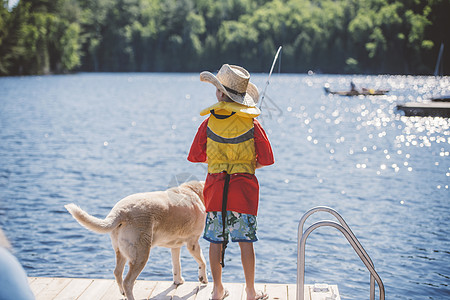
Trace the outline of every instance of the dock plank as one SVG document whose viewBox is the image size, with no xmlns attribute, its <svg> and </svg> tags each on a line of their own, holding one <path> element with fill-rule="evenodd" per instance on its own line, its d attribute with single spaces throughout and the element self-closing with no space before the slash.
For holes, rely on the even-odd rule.
<svg viewBox="0 0 450 300">
<path fill-rule="evenodd" d="M 152 292 L 149 299 L 154 300 L 171 300 L 172 298 L 170 292 L 176 289 L 177 286 L 172 282 L 166 281 L 160 281 L 158 282 L 157 282 L 156 286 Z"/>
<path fill-rule="evenodd" d="M 287 285 L 283 284 L 273 284 L 266 286 L 266 293 L 268 294 L 269 298 L 269 300 L 276 300 L 287 299 L 288 297 L 288 290 Z"/>
<path fill-rule="evenodd" d="M 149 281 L 137 280 L 135 284 L 133 290 L 134 295 L 137 300 L 144 300 L 142 299 L 148 300 L 150 297 L 158 282 L 156 281 Z M 115 284 L 117 291 L 118 295 L 119 293 L 119 289 L 117 285 L 118 284 Z M 105 298 L 104 300 L 117 299 L 115 298 Z"/>
<path fill-rule="evenodd" d="M 46 300 L 53 299 L 59 294 L 60 294 L 63 289 L 69 284 L 71 280 L 69 278 L 69 280 L 65 278 L 54 278 L 46 287 L 46 288 L 36 295 L 36 300 Z"/>
<path fill-rule="evenodd" d="M 120 290 L 115 280 L 114 282 L 106 291 L 100 300 L 120 299 L 125 299 L 125 298 L 120 292 Z M 148 294 L 146 299 L 145 297 L 146 300 L 148 299 Z M 137 298 L 135 299 L 141 299 L 139 298 L 135 297 Z"/>
<path fill-rule="evenodd" d="M 78 299 L 81 295 L 88 287 L 95 280 L 91 279 L 84 279 L 80 278 L 74 279 L 67 278 L 66 280 L 70 280 L 70 281 L 66 287 L 53 299 L 64 300 L 73 300 Z"/>
<path fill-rule="evenodd" d="M 64 278 L 30 277 L 28 279 L 31 289 L 37 300 L 117 300 L 125 300 L 124 296 L 120 294 L 117 283 L 112 279 L 98 279 Z M 206 285 L 198 282 L 186 282 L 182 285 L 177 286 L 168 281 L 153 281 L 137 280 L 133 290 L 136 300 L 203 300 L 210 299 L 213 286 L 212 282 Z M 296 284 L 280 284 L 258 283 L 255 286 L 256 290 L 262 290 L 269 294 L 269 300 L 295 300 L 296 296 Z M 230 294 L 227 300 L 246 300 L 245 284 L 241 283 L 224 283 L 225 288 L 228 290 Z M 311 300 L 311 289 L 312 285 L 305 285 L 305 300 Z M 337 296 L 336 299 L 340 299 L 338 289 L 336 285 L 329 285 Z"/>
<path fill-rule="evenodd" d="M 287 285 L 288 289 L 288 300 L 296 300 L 297 287 L 296 284 L 289 284 Z M 310 300 L 311 297 L 310 296 L 309 288 L 305 285 L 304 294 L 304 299 L 306 300 Z"/>
<path fill-rule="evenodd" d="M 55 279 L 52 278 L 42 277 L 40 278 L 36 278 L 30 285 L 30 287 L 35 295 L 35 296 L 39 294 L 41 292 Z"/>
<path fill-rule="evenodd" d="M 224 287 L 228 290 L 230 295 L 226 298 L 229 300 L 243 300 L 245 292 L 244 291 L 244 284 L 240 283 L 224 283 Z"/>
<path fill-rule="evenodd" d="M 172 291 L 172 300 L 194 300 L 199 290 L 199 286 L 200 284 L 196 282 L 185 282 L 184 284 L 180 285 L 175 289 L 177 290 Z"/>
<path fill-rule="evenodd" d="M 288 284 L 287 287 L 288 291 L 288 295 L 287 300 L 296 300 L 296 287 L 297 286 L 293 285 Z M 305 299 L 307 299 L 306 297 Z"/>
<path fill-rule="evenodd" d="M 200 285 L 196 295 L 195 300 L 197 300 L 210 299 L 213 287 L 213 285 L 214 284 L 210 283 L 207 285 Z"/>
<path fill-rule="evenodd" d="M 114 281 L 112 280 L 100 279 L 96 279 L 90 284 L 77 300 L 86 300 L 101 299 L 103 296 L 114 283 Z"/>
</svg>

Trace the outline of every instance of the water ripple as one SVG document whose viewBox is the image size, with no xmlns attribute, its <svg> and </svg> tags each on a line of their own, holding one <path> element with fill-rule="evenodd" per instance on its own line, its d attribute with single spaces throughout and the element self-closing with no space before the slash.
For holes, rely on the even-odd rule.
<svg viewBox="0 0 450 300">
<path fill-rule="evenodd" d="M 332 206 L 342 214 L 371 257 L 386 287 L 388 297 L 394 299 L 444 299 L 450 294 L 448 266 L 450 262 L 449 237 L 450 120 L 442 118 L 405 117 L 396 111 L 395 104 L 408 101 L 422 102 L 432 96 L 450 93 L 450 79 L 446 77 L 304 75 L 293 74 L 273 76 L 260 119 L 271 140 L 276 160 L 276 165 L 257 170 L 261 193 L 258 221 L 259 242 L 255 244 L 257 261 L 257 282 L 295 283 L 298 219 L 311 207 L 321 205 Z M 132 193 L 165 189 L 177 174 L 188 174 L 201 179 L 205 177 L 206 167 L 186 162 L 187 150 L 202 119 L 197 113 L 214 101 L 213 88 L 198 81 L 198 74 L 76 74 L 63 76 L 0 78 L 0 88 L 4 96 L 0 108 L 0 225 L 11 240 L 16 254 L 30 276 L 49 276 L 111 278 L 115 263 L 109 237 L 90 232 L 80 226 L 64 209 L 64 204 L 75 202 L 92 214 L 103 218 L 117 201 Z M 340 233 L 330 228 L 320 228 L 308 238 L 306 258 L 306 282 L 337 283 L 344 299 L 358 299 L 369 294 L 368 271 Z M 140 279 L 171 280 L 170 250 L 154 249 Z M 326 82 L 335 90 L 347 90 L 352 80 L 358 87 L 389 88 L 389 94 L 381 97 L 342 97 L 325 95 L 322 88 Z M 224 282 L 244 282 L 238 246 L 232 243 L 227 250 Z M 196 280 L 197 265 L 184 248 L 182 256 L 185 279 Z M 256 74 L 251 79 L 260 87 L 265 85 L 266 75 Z M 201 246 L 207 253 L 208 243 L 201 239 Z M 323 217 L 319 215 L 309 221 L 308 226 Z"/>
</svg>

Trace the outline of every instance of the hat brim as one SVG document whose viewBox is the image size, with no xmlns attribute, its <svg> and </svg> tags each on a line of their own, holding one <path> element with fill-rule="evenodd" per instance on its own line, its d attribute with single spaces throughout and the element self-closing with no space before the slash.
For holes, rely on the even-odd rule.
<svg viewBox="0 0 450 300">
<path fill-rule="evenodd" d="M 204 82 L 208 82 L 212 84 L 218 88 L 222 92 L 227 95 L 230 99 L 237 103 L 244 105 L 248 107 L 255 107 L 259 99 L 259 92 L 256 86 L 252 83 L 248 81 L 247 89 L 245 95 L 238 95 L 231 93 L 229 93 L 219 80 L 218 80 L 216 76 L 210 72 L 206 71 L 200 72 L 200 80 Z"/>
</svg>

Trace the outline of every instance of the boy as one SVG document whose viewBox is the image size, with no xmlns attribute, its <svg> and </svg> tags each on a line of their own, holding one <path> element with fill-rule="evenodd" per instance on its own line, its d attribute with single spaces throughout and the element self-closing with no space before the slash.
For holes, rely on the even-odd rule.
<svg viewBox="0 0 450 300">
<path fill-rule="evenodd" d="M 261 125 L 255 118 L 261 113 L 256 106 L 259 96 L 257 87 L 249 81 L 251 75 L 242 67 L 224 64 L 215 77 L 212 73 L 204 71 L 200 75 L 200 80 L 211 83 L 217 88 L 216 93 L 217 103 L 201 111 L 201 116 L 211 114 L 200 126 L 192 144 L 188 158 L 192 162 L 202 162 L 208 164 L 208 172 L 203 193 L 207 215 L 204 238 L 210 242 L 209 258 L 214 285 L 212 295 L 212 300 L 223 299 L 228 296 L 228 292 L 222 285 L 222 268 L 224 264 L 224 254 L 229 234 L 233 242 L 239 242 L 246 284 L 247 300 L 264 300 L 269 297 L 263 291 L 256 292 L 254 285 L 255 271 L 255 258 L 253 242 L 257 241 L 256 232 L 256 220 L 259 198 L 259 185 L 255 175 L 255 169 L 274 163 L 272 151 L 269 141 Z"/>
</svg>

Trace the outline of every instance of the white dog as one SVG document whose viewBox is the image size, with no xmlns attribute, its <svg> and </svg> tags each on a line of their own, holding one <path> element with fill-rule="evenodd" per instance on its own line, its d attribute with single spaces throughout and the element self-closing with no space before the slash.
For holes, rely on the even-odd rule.
<svg viewBox="0 0 450 300">
<path fill-rule="evenodd" d="M 98 233 L 110 233 L 113 247 L 116 254 L 116 266 L 114 274 L 121 293 L 129 300 L 135 300 L 132 291 L 136 279 L 146 265 L 152 247 L 159 246 L 171 248 L 173 271 L 173 279 L 175 284 L 181 284 L 185 281 L 181 275 L 180 256 L 181 247 L 186 244 L 189 251 L 199 265 L 198 278 L 200 282 L 207 284 L 206 263 L 198 241 L 204 229 L 206 215 L 203 200 L 203 192 L 204 182 L 192 181 L 164 191 L 134 194 L 124 198 L 115 205 L 104 220 L 99 219 L 88 214 L 73 203 L 64 206 L 80 224 L 88 229 Z M 125 278 L 122 278 L 125 264 L 128 260 L 129 270 Z"/>
</svg>

